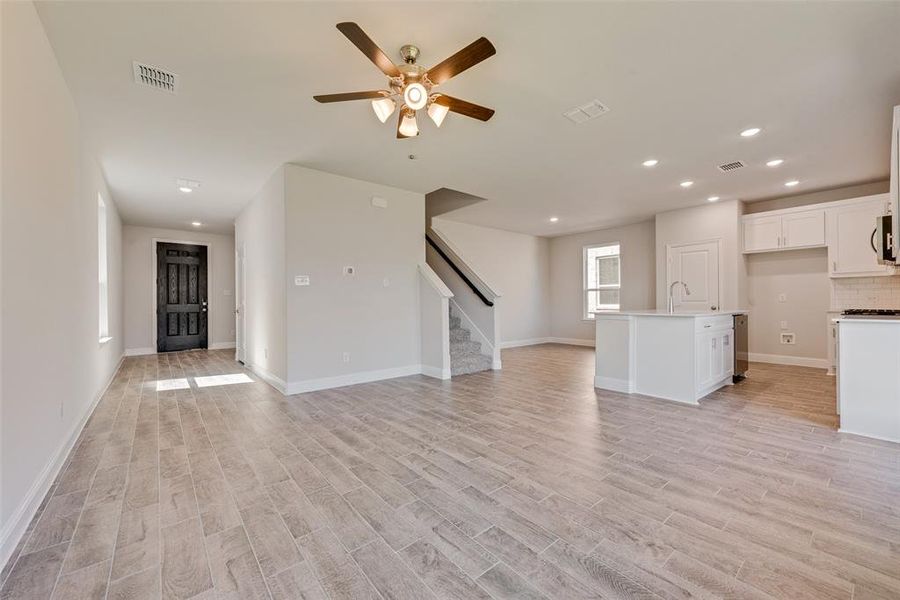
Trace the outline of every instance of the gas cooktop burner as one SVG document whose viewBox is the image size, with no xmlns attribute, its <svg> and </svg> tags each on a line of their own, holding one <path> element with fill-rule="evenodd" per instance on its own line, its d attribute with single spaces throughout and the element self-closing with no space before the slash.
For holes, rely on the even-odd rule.
<svg viewBox="0 0 900 600">
<path fill-rule="evenodd" d="M 900 316 L 900 309 L 849 309 L 842 311 L 842 315 L 847 316 L 859 315 L 868 316 Z"/>
</svg>

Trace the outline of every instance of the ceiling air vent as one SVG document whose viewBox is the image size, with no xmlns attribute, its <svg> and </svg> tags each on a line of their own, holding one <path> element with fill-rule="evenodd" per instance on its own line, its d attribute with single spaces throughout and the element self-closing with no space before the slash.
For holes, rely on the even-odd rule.
<svg viewBox="0 0 900 600">
<path fill-rule="evenodd" d="M 584 122 L 600 116 L 610 111 L 608 107 L 598 100 L 592 100 L 592 101 L 574 108 L 564 113 L 564 116 L 576 124 Z"/>
<path fill-rule="evenodd" d="M 743 162 L 739 161 L 735 161 L 719 165 L 718 164 L 718 169 L 723 172 L 730 172 L 739 169 L 743 168 L 745 166 Z"/>
<path fill-rule="evenodd" d="M 136 84 L 145 86 L 175 94 L 178 92 L 178 75 L 153 66 L 134 61 L 133 66 L 134 80 Z"/>
</svg>

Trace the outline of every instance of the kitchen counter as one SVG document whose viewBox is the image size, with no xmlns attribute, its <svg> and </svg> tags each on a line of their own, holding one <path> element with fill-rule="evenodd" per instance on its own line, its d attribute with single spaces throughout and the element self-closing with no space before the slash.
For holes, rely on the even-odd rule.
<svg viewBox="0 0 900 600">
<path fill-rule="evenodd" d="M 669 313 L 666 309 L 648 309 L 646 310 L 623 310 L 614 311 L 610 310 L 604 311 L 596 311 L 593 313 L 596 317 L 613 316 L 649 316 L 660 317 L 691 318 L 704 317 L 722 315 L 728 315 L 749 314 L 749 311 L 740 309 L 732 310 L 708 311 L 680 312 Z"/>
<path fill-rule="evenodd" d="M 604 311 L 595 313 L 595 387 L 620 392 L 639 394 L 696 405 L 702 397 L 732 382 L 734 371 L 734 315 L 748 313 L 744 310 L 672 313 L 659 310 L 637 310 L 633 311 Z"/>
</svg>

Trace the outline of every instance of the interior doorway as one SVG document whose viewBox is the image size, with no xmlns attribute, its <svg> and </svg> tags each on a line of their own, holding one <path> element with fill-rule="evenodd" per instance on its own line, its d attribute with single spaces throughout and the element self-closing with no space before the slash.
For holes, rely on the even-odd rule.
<svg viewBox="0 0 900 600">
<path fill-rule="evenodd" d="M 207 246 L 182 243 L 156 242 L 156 350 L 160 352 L 208 348 L 208 263 Z"/>
<path fill-rule="evenodd" d="M 720 267 L 719 260 L 720 240 L 667 245 L 667 276 L 665 293 L 672 289 L 673 303 L 676 312 L 709 311 L 716 311 L 720 309 Z M 685 293 L 684 287 L 678 285 L 671 289 L 672 283 L 680 280 L 687 285 L 690 294 Z"/>
</svg>

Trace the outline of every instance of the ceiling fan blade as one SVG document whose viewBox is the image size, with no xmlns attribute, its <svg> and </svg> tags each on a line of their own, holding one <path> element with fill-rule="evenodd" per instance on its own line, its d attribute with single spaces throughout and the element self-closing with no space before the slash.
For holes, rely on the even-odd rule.
<svg viewBox="0 0 900 600">
<path fill-rule="evenodd" d="M 362 29 L 356 23 L 350 22 L 341 22 L 336 27 L 340 31 L 388 77 L 399 77 L 401 74 L 394 63 L 388 57 Z"/>
<path fill-rule="evenodd" d="M 378 99 L 386 97 L 384 92 L 380 91 L 363 91 L 359 92 L 341 93 L 335 94 L 317 95 L 312 98 L 321 103 L 327 103 L 347 101 L 373 99 Z"/>
<path fill-rule="evenodd" d="M 430 68 L 426 74 L 429 80 L 436 85 L 440 84 L 469 68 L 494 55 L 497 51 L 488 39 L 482 37 L 477 40 L 435 66 Z"/>
<path fill-rule="evenodd" d="M 433 100 L 435 103 L 446 107 L 451 111 L 469 117 L 483 121 L 487 121 L 494 115 L 495 111 L 491 109 L 453 97 L 442 94 Z"/>
</svg>

